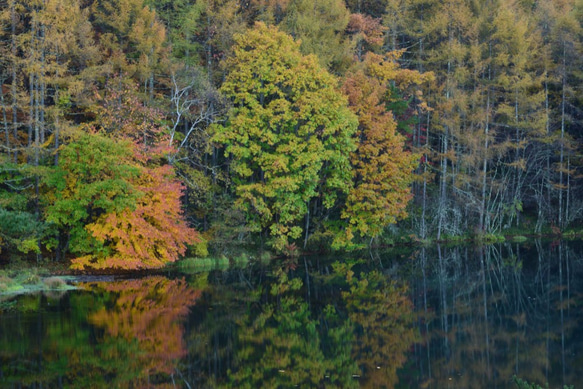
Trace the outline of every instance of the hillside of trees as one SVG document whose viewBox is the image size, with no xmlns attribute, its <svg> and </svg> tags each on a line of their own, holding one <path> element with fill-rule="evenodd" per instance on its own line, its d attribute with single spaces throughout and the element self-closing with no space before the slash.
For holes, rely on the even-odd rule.
<svg viewBox="0 0 583 389">
<path fill-rule="evenodd" d="M 581 145 L 583 130 L 583 0 L 80 0 L 0 0 L 0 256 L 71 260 L 73 268 L 157 268 L 182 256 L 206 255 L 206 245 L 217 250 L 233 242 L 260 243 L 279 253 L 299 246 L 309 250 L 356 247 L 398 232 L 418 240 L 442 240 L 461 235 L 503 234 L 511 230 L 538 233 L 577 230 L 583 218 L 583 165 Z"/>
</svg>

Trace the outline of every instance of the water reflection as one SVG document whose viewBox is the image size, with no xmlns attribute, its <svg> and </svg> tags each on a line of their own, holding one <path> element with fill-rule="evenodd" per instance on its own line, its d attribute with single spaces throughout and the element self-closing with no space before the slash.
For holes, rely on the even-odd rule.
<svg viewBox="0 0 583 389">
<path fill-rule="evenodd" d="M 81 283 L 79 287 L 91 292 L 73 292 L 58 301 L 42 294 L 20 297 L 16 310 L 4 311 L 0 319 L 1 368 L 0 383 L 2 387 L 144 387 L 168 387 L 174 380 L 176 362 L 186 354 L 182 321 L 188 312 L 188 307 L 194 304 L 201 293 L 188 286 L 184 280 L 172 280 L 157 276 L 142 279 L 111 282 Z M 31 306 L 30 300 L 36 302 L 36 306 Z"/>
<path fill-rule="evenodd" d="M 513 374 L 544 386 L 548 382 L 551 388 L 579 383 L 583 368 L 580 357 L 582 324 L 580 310 L 574 308 L 581 298 L 582 263 L 580 245 L 557 242 L 546 245 L 537 242 L 531 246 L 504 244 L 474 248 L 438 248 L 438 261 L 429 260 L 430 252 L 422 249 L 412 271 L 419 275 L 411 279 L 414 303 L 422 315 L 421 331 L 424 341 L 416 347 L 412 358 L 417 361 L 419 379 L 415 384 L 426 384 L 432 387 L 511 387 L 510 381 Z"/>
<path fill-rule="evenodd" d="M 182 387 L 187 388 L 244 387 L 314 387 L 341 388 L 446 387 L 467 388 L 514 387 L 510 379 L 514 375 L 550 387 L 577 384 L 583 368 L 580 353 L 583 340 L 580 304 L 583 290 L 583 264 L 580 243 L 553 242 L 548 245 L 539 241 L 528 245 L 504 244 L 480 247 L 437 247 L 398 254 L 382 253 L 366 260 L 307 258 L 296 263 L 190 275 L 186 279 L 155 276 L 137 280 L 85 283 L 82 290 L 60 295 L 28 295 L 9 302 L 0 313 L 0 387 Z"/>
<path fill-rule="evenodd" d="M 98 294 L 110 297 L 108 303 L 88 316 L 88 322 L 103 330 L 102 338 L 96 340 L 102 344 L 106 338 L 122 339 L 137 347 L 138 352 L 134 353 L 132 362 L 140 367 L 142 379 L 132 383 L 142 386 L 151 385 L 157 375 L 173 375 L 176 371 L 176 362 L 186 354 L 184 338 L 183 320 L 188 312 L 190 306 L 194 304 L 202 292 L 192 289 L 182 280 L 169 280 L 164 277 L 159 276 L 112 283 L 105 282 L 89 285 L 83 285 Z"/>
<path fill-rule="evenodd" d="M 352 351 L 353 358 L 357 361 L 362 373 L 361 383 L 365 387 L 394 387 L 399 381 L 397 372 L 407 360 L 407 352 L 413 344 L 419 341 L 418 331 L 413 326 L 415 316 L 413 312 L 413 305 L 407 294 L 407 287 L 399 284 L 376 271 L 361 273 L 358 279 L 352 272 L 348 271 L 347 278 L 350 290 L 342 293 L 349 319 L 353 324 L 357 338 Z"/>
<path fill-rule="evenodd" d="M 328 302 L 315 301 L 310 310 L 307 300 L 297 293 L 305 286 L 300 278 L 288 279 L 288 274 L 280 270 L 276 272 L 276 281 L 271 284 L 269 294 L 256 310 L 251 308 L 239 322 L 237 340 L 239 345 L 233 369 L 229 376 L 229 387 L 284 387 L 288 386 L 309 387 L 392 387 L 397 381 L 396 371 L 406 360 L 405 354 L 416 339 L 416 331 L 412 326 L 414 314 L 412 305 L 406 294 L 406 288 L 398 286 L 377 272 L 363 273 L 357 276 L 347 265 L 337 265 L 332 277 L 311 282 L 316 288 L 332 287 L 343 291 L 333 300 Z"/>
</svg>

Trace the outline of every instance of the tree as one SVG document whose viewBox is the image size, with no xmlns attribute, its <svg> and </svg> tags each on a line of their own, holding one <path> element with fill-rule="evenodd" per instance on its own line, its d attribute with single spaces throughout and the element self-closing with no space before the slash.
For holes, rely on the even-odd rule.
<svg viewBox="0 0 583 389">
<path fill-rule="evenodd" d="M 98 134 L 86 134 L 82 133 L 76 140 L 61 148 L 60 164 L 53 168 L 45 179 L 46 193 L 43 200 L 46 206 L 45 219 L 56 232 L 56 241 L 48 243 L 49 248 L 57 248 L 57 252 L 70 250 L 77 255 L 97 254 L 108 249 L 97 242 L 85 227 L 96 220 L 100 215 L 112 212 L 122 212 L 125 208 L 135 209 L 135 202 L 140 194 L 135 192 L 130 182 L 139 176 L 139 168 L 132 163 L 132 150 L 130 142 L 117 142 Z"/>
<path fill-rule="evenodd" d="M 107 256 L 93 254 L 77 258 L 72 261 L 74 268 L 92 267 L 97 268 L 122 268 L 127 269 L 158 268 L 169 262 L 173 262 L 186 252 L 186 244 L 193 244 L 199 241 L 198 233 L 188 227 L 182 216 L 180 199 L 184 186 L 175 177 L 173 168 L 169 165 L 152 168 L 142 166 L 139 178 L 134 183 L 135 189 L 143 195 L 135 202 L 135 209 L 127 208 L 101 215 L 95 222 L 86 225 L 85 229 L 101 244 L 108 246 Z"/>
<path fill-rule="evenodd" d="M 400 96 L 392 96 L 391 83 L 404 90 L 411 84 L 419 84 L 431 75 L 421 76 L 418 72 L 400 69 L 397 60 L 400 56 L 398 52 L 389 54 L 385 57 L 371 53 L 368 53 L 361 67 L 348 75 L 344 83 L 343 90 L 348 97 L 351 110 L 359 117 L 359 127 L 354 136 L 357 147 L 351 154 L 351 162 L 355 173 L 354 184 L 349 193 L 342 217 L 348 219 L 350 225 L 347 230 L 348 239 L 352 239 L 353 230 L 363 235 L 374 237 L 381 233 L 383 228 L 406 215 L 405 207 L 412 196 L 409 187 L 413 179 L 412 172 L 419 159 L 417 155 L 405 150 L 404 137 L 397 132 L 397 122 L 393 114 L 385 107 Z"/>
<path fill-rule="evenodd" d="M 300 49 L 302 54 L 315 54 L 322 66 L 335 73 L 343 73 L 350 64 L 352 45 L 350 40 L 344 33 L 350 19 L 350 14 L 342 0 L 323 0 L 315 2 L 310 0 L 290 0 L 286 8 L 286 13 L 278 27 L 292 36 L 296 41 L 300 42 Z"/>
<path fill-rule="evenodd" d="M 352 176 L 349 154 L 354 148 L 352 136 L 356 126 L 356 119 L 346 106 L 346 100 L 336 88 L 336 80 L 319 66 L 315 56 L 301 56 L 298 45 L 292 38 L 273 27 L 259 23 L 244 35 L 237 35 L 234 56 L 227 61 L 226 67 L 229 71 L 221 91 L 234 102 L 225 125 L 216 125 L 214 138 L 216 142 L 225 146 L 225 156 L 230 157 L 230 165 L 237 197 L 236 206 L 242 209 L 254 230 L 267 232 L 276 239 L 274 246 L 280 250 L 288 239 L 298 239 L 303 231 L 298 222 L 308 214 L 308 206 L 311 200 L 319 197 L 327 209 L 334 205 L 338 193 L 348 190 Z"/>
<path fill-rule="evenodd" d="M 378 51 L 383 45 L 384 40 L 383 35 L 386 28 L 381 25 L 380 19 L 374 19 L 368 15 L 358 14 L 351 14 L 347 29 L 347 33 L 352 34 L 352 39 L 355 45 L 356 55 L 359 61 L 362 61 L 365 52 L 371 51 L 374 52 Z"/>
<path fill-rule="evenodd" d="M 176 259 L 185 252 L 187 243 L 196 243 L 198 234 L 186 225 L 180 210 L 181 185 L 175 178 L 171 166 L 148 166 L 141 156 L 136 154 L 134 145 L 128 141 L 116 141 L 99 134 L 80 134 L 78 139 L 61 148 L 61 161 L 47 177 L 46 220 L 58 230 L 57 240 L 50 245 L 61 251 L 69 250 L 78 257 L 71 262 L 73 268 L 156 268 Z"/>
<path fill-rule="evenodd" d="M 155 73 L 160 73 L 167 65 L 168 50 L 165 46 L 166 36 L 166 30 L 157 17 L 155 11 L 146 6 L 144 0 L 99 0 L 93 3 L 92 12 L 94 19 L 94 27 L 100 31 L 99 40 L 106 61 L 104 65 L 104 73 L 109 75 L 125 73 L 145 86 L 144 90 L 149 94 L 151 100 L 154 96 Z"/>
<path fill-rule="evenodd" d="M 581 84 L 583 77 L 580 71 L 583 48 L 583 26 L 581 19 L 583 6 L 580 1 L 573 0 L 555 1 L 546 1 L 537 3 L 537 20 L 542 36 L 548 61 L 544 69 L 547 79 L 545 80 L 547 132 L 551 139 L 547 169 L 547 183 L 546 204 L 538 204 L 542 209 L 538 214 L 547 213 L 547 219 L 553 223 L 557 223 L 559 228 L 564 228 L 578 216 L 583 208 L 571 191 L 576 182 L 572 161 L 578 159 L 573 151 L 578 147 L 574 138 L 581 137 L 581 101 L 575 103 L 576 90 Z"/>
</svg>

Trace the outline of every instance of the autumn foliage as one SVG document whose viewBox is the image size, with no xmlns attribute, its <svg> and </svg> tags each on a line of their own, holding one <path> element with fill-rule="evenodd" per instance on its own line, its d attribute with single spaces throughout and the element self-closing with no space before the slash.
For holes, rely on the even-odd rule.
<svg viewBox="0 0 583 389">
<path fill-rule="evenodd" d="M 135 189 L 143 194 L 136 202 L 135 209 L 126 208 L 119 212 L 110 212 L 99 217 L 94 223 L 89 224 L 85 227 L 97 241 L 103 244 L 108 244 L 110 249 L 109 254 L 105 258 L 81 257 L 73 260 L 74 268 L 80 268 L 86 266 L 97 268 L 119 268 L 128 269 L 151 268 L 159 268 L 168 262 L 172 262 L 185 252 L 186 243 L 193 243 L 197 241 L 198 235 L 195 231 L 187 226 L 180 212 L 180 196 L 184 186 L 175 178 L 173 170 L 170 165 L 153 168 L 143 167 L 139 178 L 135 183 Z"/>
<path fill-rule="evenodd" d="M 169 150 L 165 133 L 161 125 L 162 119 L 158 111 L 143 105 L 137 98 L 137 89 L 130 85 L 116 90 L 111 86 L 106 89 L 110 99 L 103 99 L 95 109 L 97 114 L 92 134 L 80 134 L 78 139 L 63 147 L 60 153 L 60 164 L 54 170 L 48 183 L 50 187 L 61 188 L 59 192 L 47 197 L 47 208 L 48 220 L 54 222 L 62 233 L 73 237 L 72 252 L 78 256 L 72 260 L 72 268 L 81 269 L 88 267 L 99 269 L 114 268 L 125 269 L 158 268 L 184 254 L 187 245 L 198 242 L 198 233 L 187 225 L 181 210 L 181 198 L 184 188 L 183 184 L 177 180 L 173 167 L 164 163 L 164 156 Z"/>
<path fill-rule="evenodd" d="M 184 339 L 184 330 L 181 322 L 185 319 L 190 307 L 195 304 L 201 294 L 201 290 L 195 290 L 188 286 L 184 280 L 169 280 L 163 277 L 155 276 L 137 280 L 129 280 L 112 283 L 108 282 L 103 282 L 87 285 L 93 290 L 106 292 L 111 296 L 113 305 L 107 309 L 103 308 L 91 314 L 87 321 L 99 328 L 104 329 L 107 336 L 115 338 L 122 338 L 128 341 L 137 340 L 138 347 L 141 352 L 134 357 L 139 359 L 140 365 L 144 370 L 141 374 L 146 377 L 159 373 L 173 374 L 176 361 L 186 354 L 186 345 Z"/>
<path fill-rule="evenodd" d="M 179 0 L 12 0 L 1 3 L 0 25 L 0 213 L 22 224 L 16 229 L 9 221 L 0 226 L 1 250 L 57 260 L 80 258 L 76 266 L 158 266 L 177 257 L 195 236 L 191 231 L 176 233 L 187 223 L 201 227 L 212 242 L 265 243 L 279 252 L 289 243 L 315 250 L 369 244 L 403 218 L 399 234 L 426 239 L 463 235 L 471 231 L 498 234 L 513 226 L 538 234 L 556 225 L 561 231 L 578 226 L 583 219 L 582 99 L 583 7 L 581 0 L 541 1 L 393 0 L 373 1 L 339 0 Z M 164 193 L 169 203 L 153 208 L 155 193 Z M 178 174 L 186 185 L 183 189 L 173 176 Z M 137 253 L 141 260 L 119 259 Z M 176 209 L 180 197 L 185 214 Z M 92 141 L 80 135 L 99 136 Z"/>
<path fill-rule="evenodd" d="M 386 56 L 369 53 L 362 64 L 347 76 L 342 89 L 348 97 L 350 108 L 357 114 L 359 121 L 358 130 L 354 137 L 358 147 L 351 154 L 351 161 L 355 174 L 355 182 L 349 194 L 343 216 L 350 222 L 346 232 L 350 240 L 353 235 L 353 231 L 365 236 L 376 236 L 382 232 L 383 228 L 406 216 L 406 206 L 412 197 L 410 186 L 413 180 L 412 170 L 417 166 L 419 157 L 413 153 L 405 150 L 405 139 L 397 130 L 397 121 L 392 112 L 387 110 L 386 105 L 395 97 L 391 95 L 390 83 L 395 83 L 404 89 L 411 84 L 420 84 L 427 78 L 418 73 L 401 69 L 396 61 L 400 58 L 400 53 L 390 53 Z"/>
</svg>

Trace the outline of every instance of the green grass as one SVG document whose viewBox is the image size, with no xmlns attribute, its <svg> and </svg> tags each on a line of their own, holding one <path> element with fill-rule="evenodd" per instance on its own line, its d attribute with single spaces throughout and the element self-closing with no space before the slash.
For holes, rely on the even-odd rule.
<svg viewBox="0 0 583 389">
<path fill-rule="evenodd" d="M 27 293 L 33 293 L 43 291 L 52 291 L 57 290 L 61 291 L 75 289 L 75 287 L 67 284 L 66 278 L 51 276 L 46 277 L 46 271 L 41 269 L 33 268 L 32 269 L 16 270 L 0 270 L 0 295 L 5 295 Z"/>
<path fill-rule="evenodd" d="M 503 236 L 505 235 L 493 234 L 477 234 L 473 239 L 473 241 L 479 244 L 489 244 L 503 242 L 507 239 Z"/>
<path fill-rule="evenodd" d="M 249 263 L 250 260 L 249 256 L 245 253 L 241 253 L 241 254 L 233 258 L 233 264 L 235 267 L 242 268 L 246 267 Z"/>
<path fill-rule="evenodd" d="M 216 258 L 186 258 L 181 260 L 176 263 L 176 268 L 180 271 L 188 274 L 216 270 L 226 270 L 229 266 L 229 259 L 223 256 Z"/>
<path fill-rule="evenodd" d="M 515 376 L 513 376 L 512 380 L 515 386 L 516 387 L 520 389 L 548 389 L 549 387 L 547 383 L 544 387 L 539 385 L 535 383 L 531 383 L 525 380 Z M 562 389 L 573 389 L 573 386 L 564 385 Z"/>
</svg>

